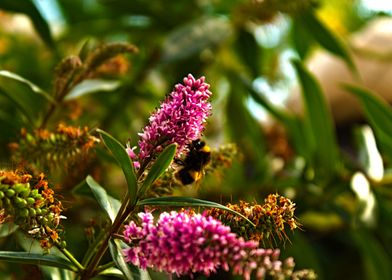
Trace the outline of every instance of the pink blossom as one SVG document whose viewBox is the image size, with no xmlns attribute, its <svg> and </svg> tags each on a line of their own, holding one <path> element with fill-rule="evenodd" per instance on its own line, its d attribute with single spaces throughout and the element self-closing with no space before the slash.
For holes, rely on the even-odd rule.
<svg viewBox="0 0 392 280">
<path fill-rule="evenodd" d="M 126 241 L 130 247 L 124 250 L 125 260 L 144 269 L 148 267 L 156 270 L 179 275 L 187 275 L 198 272 L 208 276 L 220 268 L 227 270 L 231 269 L 234 274 L 241 275 L 246 279 L 250 279 L 252 272 L 256 272 L 255 274 L 258 279 L 263 279 L 267 274 L 272 276 L 277 275 L 282 276 L 282 262 L 278 260 L 279 250 L 257 248 L 259 243 L 255 241 L 246 241 L 230 231 L 230 227 L 224 225 L 210 216 L 185 212 L 163 212 L 155 224 L 152 213 L 138 213 L 141 220 L 141 226 L 136 225 L 132 220 L 129 225 L 125 226 L 124 235 Z"/>
<path fill-rule="evenodd" d="M 153 157 L 155 153 L 160 151 L 166 146 L 172 143 L 177 143 L 177 155 L 183 151 L 187 144 L 196 139 L 200 138 L 207 118 L 210 114 L 211 109 L 211 105 L 208 101 L 211 94 L 208 84 L 204 82 L 206 78 L 202 77 L 196 80 L 190 73 L 183 81 L 183 84 L 177 84 L 172 91 L 161 104 L 159 109 L 152 114 L 149 119 L 149 123 L 139 135 L 140 139 L 138 143 L 139 149 L 138 159 L 142 163 L 145 159 Z"/>
</svg>

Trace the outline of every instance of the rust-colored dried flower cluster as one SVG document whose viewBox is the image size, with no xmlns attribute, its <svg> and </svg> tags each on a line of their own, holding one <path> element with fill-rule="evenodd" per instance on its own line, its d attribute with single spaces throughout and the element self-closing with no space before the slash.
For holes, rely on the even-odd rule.
<svg viewBox="0 0 392 280">
<path fill-rule="evenodd" d="M 38 129 L 31 133 L 29 133 L 24 129 L 22 129 L 20 143 L 11 143 L 10 146 L 14 153 L 12 158 L 17 162 L 27 162 L 37 164 L 41 167 L 45 167 L 48 168 L 55 165 L 62 164 L 73 163 L 82 156 L 86 156 L 88 151 L 98 143 L 99 139 L 91 135 L 87 127 L 82 128 L 78 127 L 68 126 L 59 123 L 56 132 L 51 132 L 45 129 Z"/>
<path fill-rule="evenodd" d="M 63 231 L 60 227 L 60 220 L 65 217 L 61 216 L 63 208 L 61 202 L 55 198 L 53 189 L 48 186 L 48 182 L 44 179 L 44 175 L 42 174 L 35 178 L 29 174 L 25 174 L 15 171 L 0 171 L 0 208 L 3 214 L 2 222 L 12 221 L 23 231 L 33 238 L 39 241 L 42 248 L 49 249 L 56 242 L 61 244 L 61 239 L 59 235 Z"/>
<path fill-rule="evenodd" d="M 294 216 L 295 204 L 288 198 L 275 194 L 270 194 L 265 200 L 263 205 L 253 203 L 249 203 L 242 201 L 238 204 L 226 204 L 227 207 L 242 214 L 255 224 L 257 227 L 250 227 L 248 222 L 240 217 L 223 210 L 214 208 L 208 211 L 208 214 L 220 220 L 225 224 L 230 226 L 234 232 L 244 237 L 244 238 L 258 241 L 270 244 L 274 241 L 276 241 L 276 237 L 280 240 L 287 240 L 288 238 L 285 231 L 286 229 L 286 224 L 292 231 L 300 226 L 299 225 Z"/>
</svg>

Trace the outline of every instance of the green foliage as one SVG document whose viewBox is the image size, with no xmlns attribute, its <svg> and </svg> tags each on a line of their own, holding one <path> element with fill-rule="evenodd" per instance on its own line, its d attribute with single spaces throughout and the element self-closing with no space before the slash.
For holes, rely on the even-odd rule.
<svg viewBox="0 0 392 280">
<path fill-rule="evenodd" d="M 174 144 L 168 145 L 160 154 L 151 167 L 149 171 L 140 188 L 138 196 L 139 198 L 144 196 L 145 193 L 152 184 L 164 173 L 171 163 L 176 152 L 177 147 L 175 143 Z"/>
<path fill-rule="evenodd" d="M 308 72 L 300 62 L 294 60 L 295 67 L 301 83 L 304 103 L 305 117 L 304 124 L 305 128 L 304 135 L 311 157 L 310 159 L 316 167 L 321 166 L 323 167 L 323 172 L 327 173 L 327 175 L 331 175 L 337 169 L 338 154 L 336 141 L 332 121 L 321 89 L 314 77 Z"/>
<path fill-rule="evenodd" d="M 105 189 L 101 186 L 90 176 L 86 177 L 86 182 L 89 186 L 95 198 L 103 210 L 107 213 L 109 217 L 112 221 L 113 222 L 118 212 L 120 202 L 116 201 L 118 203 L 113 203 L 115 200 L 109 198 Z"/>
<path fill-rule="evenodd" d="M 22 263 L 51 266 L 62 268 L 69 270 L 76 271 L 76 268 L 72 265 L 73 264 L 66 259 L 51 255 L 45 255 L 26 252 L 18 252 L 0 251 L 0 259 L 5 261 Z"/>
<path fill-rule="evenodd" d="M 107 147 L 112 153 L 115 158 L 122 169 L 127 182 L 128 188 L 128 193 L 132 200 L 136 202 L 136 196 L 138 188 L 136 176 L 131 159 L 126 152 L 124 147 L 122 146 L 120 142 L 107 133 L 101 130 L 98 130 L 104 142 Z"/>
<path fill-rule="evenodd" d="M 320 279 L 391 279 L 392 193 L 390 189 L 392 161 L 392 110 L 389 103 L 375 95 L 374 90 L 353 83 L 342 87 L 358 100 L 363 112 L 362 124 L 350 123 L 342 128 L 342 124 L 334 121 L 324 92 L 307 64 L 310 55 L 322 49 L 344 62 L 355 78 L 360 65 L 355 65 L 349 40 L 354 29 L 376 15 L 365 17 L 359 13 L 359 1 L 268 0 L 262 1 L 194 1 L 56 0 L 60 22 L 47 21 L 37 1 L 2 0 L 0 22 L 0 170 L 21 170 L 36 175 L 45 170 L 64 204 L 64 227 L 68 248 L 76 257 L 59 258 L 58 254 L 68 255 L 52 248 L 47 256 L 29 248 L 31 239 L 13 238 L 22 230 L 0 209 L 0 278 L 28 278 L 17 263 L 36 268 L 44 279 L 74 279 L 75 273 L 95 261 L 95 255 L 106 237 L 108 247 L 104 248 L 96 266 L 97 278 L 155 279 L 155 275 L 126 264 L 121 253 L 121 230 L 109 231 L 121 219 L 136 220 L 136 213 L 146 208 L 158 212 L 162 209 L 191 208 L 198 211 L 207 208 L 216 208 L 238 214 L 221 204 L 237 203 L 241 200 L 258 203 L 271 193 L 286 195 L 296 203 L 296 213 L 303 231 L 288 236 L 291 242 L 282 245 L 281 252 L 294 257 L 298 267 L 314 268 Z M 177 166 L 176 145 L 169 145 L 141 171 L 134 168 L 134 164 L 125 149 L 125 139 L 137 146 L 138 136 L 151 113 L 172 89 L 189 72 L 196 77 L 205 76 L 213 95 L 213 113 L 202 136 L 208 145 L 217 150 L 222 144 L 232 142 L 238 147 L 238 153 L 229 154 L 229 161 L 216 152 L 202 179 L 193 186 L 182 186 L 174 179 Z M 93 148 L 75 140 L 71 153 L 58 143 L 68 142 L 64 135 L 52 140 L 45 132 L 55 130 L 60 122 L 72 127 L 90 127 L 83 130 L 90 135 L 100 134 Z M 292 91 L 296 79 L 302 90 L 303 113 L 292 113 L 282 101 L 279 105 L 274 98 Z M 33 31 L 22 32 L 11 19 L 22 14 L 32 23 Z M 365 180 L 355 190 L 353 180 L 359 173 Z M 171 191 L 157 197 L 149 196 L 156 188 Z M 41 166 L 25 161 L 39 154 Z M 367 207 L 371 207 L 371 223 L 363 217 Z M 264 122 L 258 112 L 261 106 L 269 121 Z M 8 202 L 12 194 L 9 190 L 8 196 L 0 200 Z M 72 154 L 83 155 L 71 162 Z M 256 87 L 260 80 L 265 82 L 264 87 Z"/>
</svg>

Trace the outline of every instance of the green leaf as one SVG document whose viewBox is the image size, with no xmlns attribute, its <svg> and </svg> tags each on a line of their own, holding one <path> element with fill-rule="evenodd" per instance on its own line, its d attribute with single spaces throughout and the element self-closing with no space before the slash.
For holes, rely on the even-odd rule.
<svg viewBox="0 0 392 280">
<path fill-rule="evenodd" d="M 0 94 L 6 97 L 15 104 L 16 107 L 22 114 L 27 120 L 29 123 L 29 124 L 34 126 L 33 116 L 28 108 L 29 104 L 25 99 L 21 98 L 17 98 L 10 94 L 5 90 L 0 87 Z"/>
<path fill-rule="evenodd" d="M 301 83 L 305 110 L 305 127 L 309 132 L 308 134 L 310 138 L 308 143 L 312 149 L 316 166 L 322 167 L 322 172 L 329 174 L 336 170 L 338 159 L 338 150 L 334 128 L 331 116 L 322 91 L 318 83 L 311 73 L 298 61 L 293 61 L 297 73 Z"/>
<path fill-rule="evenodd" d="M 125 279 L 123 273 L 118 269 L 114 267 L 109 267 L 111 268 L 106 269 L 98 274 L 100 275 L 119 278 L 121 279 Z"/>
<path fill-rule="evenodd" d="M 349 68 L 355 73 L 357 73 L 356 67 L 350 54 L 347 48 L 343 42 L 330 30 L 325 26 L 323 22 L 318 19 L 314 12 L 306 11 L 308 12 L 301 13 L 296 19 L 297 22 L 300 23 L 302 28 L 306 29 L 319 44 L 326 49 L 332 53 L 336 55 L 345 61 Z"/>
<path fill-rule="evenodd" d="M 48 24 L 32 1 L 30 0 L 17 1 L 13 0 L 2 0 L 0 3 L 0 9 L 6 10 L 12 12 L 18 13 L 22 13 L 28 16 L 32 22 L 36 31 L 37 31 L 41 38 L 50 48 L 54 48 L 54 43 L 49 26 Z"/>
<path fill-rule="evenodd" d="M 106 146 L 112 153 L 114 158 L 115 158 L 122 169 L 126 179 L 128 187 L 128 193 L 131 199 L 131 205 L 136 202 L 137 188 L 138 188 L 137 181 L 135 173 L 132 162 L 123 145 L 109 134 L 103 130 L 97 129 L 97 131 L 101 136 Z"/>
<path fill-rule="evenodd" d="M 91 189 L 87 183 L 85 179 L 82 181 L 73 188 L 71 192 L 75 195 L 86 196 L 86 197 L 95 198 L 91 190 Z"/>
<path fill-rule="evenodd" d="M 249 69 L 253 78 L 259 76 L 261 68 L 260 66 L 262 51 L 262 49 L 257 42 L 255 37 L 253 33 L 249 31 L 244 28 L 238 29 L 238 34 L 235 46 L 236 52 L 239 57 L 243 62 L 243 65 Z"/>
<path fill-rule="evenodd" d="M 213 202 L 194 198 L 188 197 L 173 196 L 169 197 L 148 198 L 137 202 L 139 206 L 151 205 L 160 206 L 191 207 L 203 207 L 216 208 L 224 210 L 239 216 L 243 218 L 253 226 L 255 226 L 253 222 L 252 222 L 240 213 L 237 212 L 223 205 Z"/>
<path fill-rule="evenodd" d="M 392 261 L 390 256 L 383 246 L 379 241 L 374 238 L 374 236 L 363 230 L 362 231 L 356 230 L 352 232 L 352 237 L 355 242 L 357 247 L 359 251 L 359 254 L 362 258 L 363 266 L 365 271 L 363 271 L 365 274 L 364 279 L 392 279 L 391 261 Z"/>
<path fill-rule="evenodd" d="M 388 103 L 387 103 L 368 90 L 363 88 L 347 84 L 343 86 L 347 91 L 356 96 L 359 100 L 361 104 L 365 114 L 375 132 L 376 135 L 382 146 L 392 159 L 392 110 Z"/>
<path fill-rule="evenodd" d="M 301 59 L 305 58 L 309 52 L 310 47 L 311 47 L 314 42 L 314 40 L 311 35 L 305 28 L 298 19 L 299 18 L 294 18 L 293 20 L 291 32 L 291 38 L 296 51 Z"/>
<path fill-rule="evenodd" d="M 4 70 L 0 70 L 0 76 L 6 78 L 16 81 L 26 86 L 30 89 L 32 93 L 40 95 L 47 99 L 49 101 L 53 103 L 55 103 L 55 100 L 46 92 L 30 81 L 16 74 L 9 71 Z"/>
<path fill-rule="evenodd" d="M 89 175 L 88 177 L 87 175 L 86 181 L 95 197 L 101 208 L 105 210 L 112 222 L 113 222 L 118 212 L 120 203 L 116 203 L 113 198 L 110 198 L 107 193 L 105 189 L 101 186 Z"/>
<path fill-rule="evenodd" d="M 160 153 L 160 154 L 150 169 L 147 176 L 143 182 L 142 187 L 140 188 L 138 196 L 142 197 L 147 190 L 155 181 L 157 179 L 162 175 L 169 166 L 172 161 L 174 156 L 176 152 L 177 145 L 174 143 L 169 145 Z"/>
<path fill-rule="evenodd" d="M 42 271 L 43 277 L 44 279 L 51 280 L 55 279 L 58 280 L 74 280 L 76 275 L 71 271 L 58 268 L 54 267 L 42 266 L 40 266 L 40 270 Z"/>
<path fill-rule="evenodd" d="M 77 271 L 73 264 L 67 260 L 57 256 L 25 252 L 18 252 L 0 251 L 0 260 L 11 262 L 30 264 L 39 265 L 51 266 L 70 270 Z"/>
<path fill-rule="evenodd" d="M 122 252 L 121 244 L 120 243 L 121 241 L 117 239 L 111 239 L 109 242 L 109 247 L 111 255 L 113 260 L 121 271 L 125 278 L 125 279 L 130 280 L 134 279 L 133 277 L 133 273 L 130 268 L 129 266 L 124 259 Z"/>
<path fill-rule="evenodd" d="M 0 238 L 6 237 L 14 232 L 18 229 L 18 226 L 11 222 L 7 223 L 0 224 Z"/>
<path fill-rule="evenodd" d="M 95 79 L 91 79 L 89 80 L 85 80 L 78 84 L 74 87 L 72 89 L 66 96 L 64 99 L 66 101 L 76 99 L 85 95 L 97 92 L 105 91 L 110 92 L 115 90 L 120 87 L 120 82 L 118 81 L 107 80 Z"/>
</svg>

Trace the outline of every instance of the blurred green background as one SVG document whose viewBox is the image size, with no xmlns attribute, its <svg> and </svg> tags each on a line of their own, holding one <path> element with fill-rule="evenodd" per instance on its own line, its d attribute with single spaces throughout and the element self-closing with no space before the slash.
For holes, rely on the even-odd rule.
<svg viewBox="0 0 392 280">
<path fill-rule="evenodd" d="M 391 62 L 392 38 L 390 19 L 392 7 L 387 1 L 334 0 L 328 1 L 304 0 L 224 0 L 173 1 L 115 0 L 0 0 L 0 168 L 15 168 L 9 143 L 19 142 L 21 127 L 31 131 L 41 126 L 50 109 L 50 102 L 41 95 L 34 94 L 34 88 L 29 81 L 56 98 L 55 86 L 60 76 L 54 69 L 62 59 L 71 55 L 79 55 L 82 60 L 99 46 L 115 42 L 127 42 L 139 48 L 138 54 L 118 54 L 104 63 L 89 79 L 94 81 L 84 86 L 76 97 L 63 99 L 45 124 L 45 129 L 54 130 L 60 122 L 76 126 L 98 127 L 109 132 L 124 143 L 130 138 L 133 145 L 137 144 L 137 134 L 147 122 L 148 117 L 168 92 L 190 72 L 196 77 L 204 76 L 211 85 L 213 112 L 204 135 L 208 144 L 215 149 L 226 143 L 235 143 L 239 150 L 230 167 L 205 176 L 198 192 L 193 188 L 182 188 L 176 192 L 224 203 L 242 200 L 262 202 L 267 194 L 277 192 L 292 199 L 297 205 L 296 214 L 302 225 L 302 230 L 289 235 L 291 241 L 281 246 L 283 256 L 294 256 L 298 268 L 313 268 L 321 279 L 392 279 L 392 176 L 391 172 L 392 140 L 392 111 L 386 100 L 392 100 L 380 85 L 389 86 L 392 74 L 385 71 Z M 80 258 L 86 248 L 85 229 L 96 229 L 105 222 L 95 202 L 74 196 L 70 191 L 90 173 L 114 196 L 120 198 L 125 190 L 125 179 L 100 146 L 90 154 L 90 160 L 44 170 L 64 199 L 66 239 L 70 250 Z M 17 270 L 19 266 L 0 262 L 0 279 L 39 279 L 43 277 L 36 267 L 26 266 L 27 272 Z M 21 237 L 9 236 L 3 226 L 1 233 L 0 246 L 1 250 L 18 250 Z M 358 101 L 358 110 L 341 118 L 355 105 L 338 98 L 342 92 Z M 366 36 L 360 32 L 373 23 Z M 22 81 L 8 73 L 12 72 L 27 80 Z M 326 56 L 332 63 L 321 63 Z M 344 89 L 339 82 L 349 83 Z M 373 25 L 382 19 L 385 24 Z M 375 33 L 379 40 L 370 40 Z"/>
</svg>

